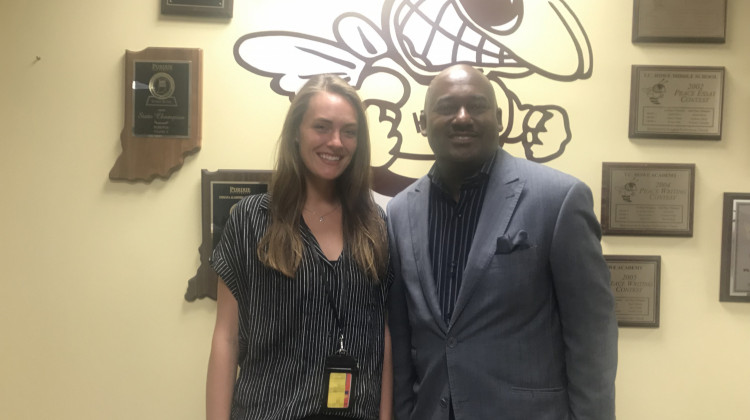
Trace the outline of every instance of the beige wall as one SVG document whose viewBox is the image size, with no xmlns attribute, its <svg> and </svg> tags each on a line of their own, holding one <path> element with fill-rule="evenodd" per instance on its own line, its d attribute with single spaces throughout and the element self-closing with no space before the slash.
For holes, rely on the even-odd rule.
<svg viewBox="0 0 750 420">
<path fill-rule="evenodd" d="M 235 40 L 248 32 L 276 29 L 306 30 L 329 38 L 331 18 L 346 10 L 373 12 L 380 6 L 377 1 L 236 0 L 232 22 L 159 17 L 159 0 L 101 1 L 3 0 L 0 15 L 0 134 L 0 172 L 2 199 L 0 206 L 0 419 L 203 419 L 204 376 L 215 311 L 214 301 L 184 302 L 183 294 L 200 261 L 200 169 L 271 168 L 272 149 L 287 103 L 269 90 L 267 80 L 238 67 L 231 53 Z M 697 164 L 694 237 L 688 238 L 604 237 L 605 253 L 662 255 L 661 327 L 657 329 L 620 329 L 617 416 L 623 420 L 747 419 L 747 390 L 750 383 L 750 305 L 718 302 L 722 192 L 750 192 L 750 107 L 749 2 L 730 1 L 726 45 L 632 45 L 630 39 L 632 1 L 569 1 L 588 32 L 594 51 L 594 74 L 589 80 L 565 85 L 531 79 L 511 84 L 530 102 L 559 102 L 569 111 L 575 137 L 562 158 L 549 164 L 579 176 L 592 186 L 598 204 L 602 161 L 671 162 Z M 124 52 L 150 46 L 203 48 L 204 54 L 203 149 L 168 179 L 136 184 L 109 182 L 108 173 L 120 151 L 119 137 L 123 124 Z M 724 138 L 719 142 L 627 139 L 630 65 L 657 64 L 726 66 Z M 307 21 L 295 22 L 281 14 L 293 10 Z"/>
</svg>

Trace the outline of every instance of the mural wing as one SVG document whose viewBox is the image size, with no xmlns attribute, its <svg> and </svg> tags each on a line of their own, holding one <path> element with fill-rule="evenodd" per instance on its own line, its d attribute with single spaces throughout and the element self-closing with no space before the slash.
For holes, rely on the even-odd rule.
<svg viewBox="0 0 750 420">
<path fill-rule="evenodd" d="M 234 51 L 235 59 L 241 66 L 254 73 L 272 78 L 271 86 L 276 93 L 291 97 L 305 82 L 312 75 L 324 73 L 336 74 L 355 86 L 360 85 L 360 77 L 366 64 L 362 59 L 342 48 L 334 41 L 293 32 L 278 31 L 252 33 L 241 37 L 235 44 Z"/>
</svg>

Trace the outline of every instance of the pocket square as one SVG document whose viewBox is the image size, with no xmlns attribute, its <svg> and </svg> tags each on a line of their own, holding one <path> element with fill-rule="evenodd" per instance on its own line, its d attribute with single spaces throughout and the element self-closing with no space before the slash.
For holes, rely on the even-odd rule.
<svg viewBox="0 0 750 420">
<path fill-rule="evenodd" d="M 507 234 L 497 238 L 495 254 L 507 254 L 517 250 L 522 250 L 530 248 L 531 244 L 528 241 L 528 233 L 521 229 L 512 236 L 508 235 Z"/>
</svg>

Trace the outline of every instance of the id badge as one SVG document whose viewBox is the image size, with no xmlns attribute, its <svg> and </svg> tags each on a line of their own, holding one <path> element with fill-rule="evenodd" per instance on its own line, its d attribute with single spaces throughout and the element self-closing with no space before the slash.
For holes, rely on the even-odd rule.
<svg viewBox="0 0 750 420">
<path fill-rule="evenodd" d="M 326 387 L 326 397 L 325 408 L 337 410 L 347 410 L 350 405 L 354 383 L 358 372 L 358 363 L 355 358 L 347 354 L 334 354 L 326 358 L 324 371 Z"/>
</svg>

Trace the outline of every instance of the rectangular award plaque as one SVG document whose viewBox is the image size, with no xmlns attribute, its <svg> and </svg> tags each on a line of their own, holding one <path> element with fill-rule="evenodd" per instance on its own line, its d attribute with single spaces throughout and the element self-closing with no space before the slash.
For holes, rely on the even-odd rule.
<svg viewBox="0 0 750 420">
<path fill-rule="evenodd" d="M 161 14 L 172 14 L 198 16 L 228 18 L 232 18 L 233 14 L 233 0 L 161 0 Z"/>
<path fill-rule="evenodd" d="M 725 193 L 723 207 L 721 269 L 720 286 L 720 301 L 750 302 L 750 193 Z"/>
<path fill-rule="evenodd" d="M 615 311 L 619 327 L 659 327 L 660 301 L 660 270 L 661 256 L 644 256 L 604 255 L 605 259 L 608 265 L 611 275 L 611 285 L 615 300 Z"/>
<path fill-rule="evenodd" d="M 604 162 L 602 168 L 602 195 L 601 218 L 602 232 L 606 235 L 659 236 L 682 236 L 691 237 L 693 233 L 694 188 L 695 164 L 639 163 L 620 163 Z"/>
<path fill-rule="evenodd" d="M 634 0 L 632 42 L 669 42 L 692 43 L 725 43 L 727 0 Z"/>
<path fill-rule="evenodd" d="M 724 67 L 637 66 L 633 66 L 631 72 L 630 97 L 630 121 L 628 134 L 632 138 L 659 138 L 701 140 L 721 140 L 721 132 L 722 108 L 724 100 Z"/>
<path fill-rule="evenodd" d="M 190 136 L 191 122 L 190 109 L 191 105 L 190 88 L 191 66 L 190 61 L 166 60 L 161 61 L 135 59 L 133 63 L 134 68 L 133 89 L 132 135 L 139 137 L 169 137 L 186 138 Z"/>
<path fill-rule="evenodd" d="M 714 140 L 720 140 L 722 132 L 722 119 L 724 76 L 724 67 L 647 66 L 633 65 L 631 72 L 631 89 L 629 131 L 629 138 L 660 138 Z"/>
<path fill-rule="evenodd" d="M 201 173 L 202 207 L 202 243 L 199 248 L 200 258 L 200 265 L 195 276 L 189 280 L 185 298 L 188 301 L 206 297 L 216 300 L 216 289 L 218 277 L 210 265 L 209 259 L 213 250 L 218 243 L 233 206 L 243 198 L 248 195 L 263 193 L 267 192 L 271 177 L 272 171 L 252 170 L 221 170 L 213 172 L 203 169 Z"/>
</svg>

